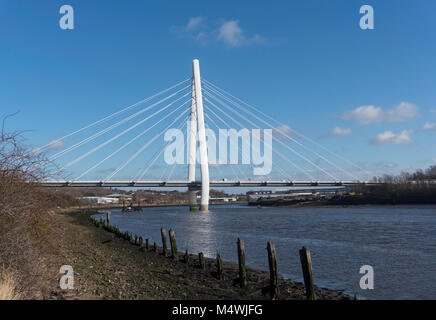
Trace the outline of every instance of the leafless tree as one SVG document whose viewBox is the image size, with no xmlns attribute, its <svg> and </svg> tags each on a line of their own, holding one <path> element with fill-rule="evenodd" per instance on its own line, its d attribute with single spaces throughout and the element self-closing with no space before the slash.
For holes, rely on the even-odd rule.
<svg viewBox="0 0 436 320">
<path fill-rule="evenodd" d="M 48 190 L 41 187 L 38 182 L 48 176 L 47 169 L 50 163 L 42 153 L 35 153 L 32 149 L 25 146 L 23 132 L 5 132 L 5 120 L 12 115 L 3 118 L 0 139 L 0 273 L 5 270 L 13 271 L 21 288 L 21 297 L 26 298 L 35 298 L 42 280 L 46 274 L 45 270 L 44 259 L 45 252 L 56 248 L 54 240 L 51 236 L 54 226 L 51 222 L 49 209 L 56 205 L 56 196 Z"/>
</svg>

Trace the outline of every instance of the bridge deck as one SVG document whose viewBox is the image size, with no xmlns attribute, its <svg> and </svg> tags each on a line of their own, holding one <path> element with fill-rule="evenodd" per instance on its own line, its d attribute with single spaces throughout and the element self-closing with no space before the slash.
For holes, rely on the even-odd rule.
<svg viewBox="0 0 436 320">
<path fill-rule="evenodd" d="M 194 188 L 201 187 L 201 182 L 191 182 L 182 180 L 180 181 L 45 181 L 41 182 L 42 185 L 48 187 L 190 187 Z M 215 181 L 210 180 L 210 187 L 283 187 L 292 186 L 303 187 L 318 186 L 322 187 L 341 186 L 378 184 L 374 182 L 364 181 L 288 181 L 282 180 L 272 181 L 253 181 L 255 180 L 239 181 L 221 180 Z"/>
</svg>

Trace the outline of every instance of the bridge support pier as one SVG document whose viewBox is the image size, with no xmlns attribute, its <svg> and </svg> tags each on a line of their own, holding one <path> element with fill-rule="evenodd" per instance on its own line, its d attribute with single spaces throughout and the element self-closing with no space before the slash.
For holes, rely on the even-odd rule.
<svg viewBox="0 0 436 320">
<path fill-rule="evenodd" d="M 198 209 L 197 198 L 197 196 L 196 191 L 198 190 L 190 187 L 189 186 L 188 191 L 189 203 L 190 211 L 197 211 Z"/>
</svg>

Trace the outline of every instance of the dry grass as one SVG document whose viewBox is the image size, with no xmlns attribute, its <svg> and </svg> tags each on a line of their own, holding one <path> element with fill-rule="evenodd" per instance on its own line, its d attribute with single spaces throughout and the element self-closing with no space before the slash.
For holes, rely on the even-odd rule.
<svg viewBox="0 0 436 320">
<path fill-rule="evenodd" d="M 0 300 L 19 300 L 21 297 L 20 291 L 17 286 L 17 284 L 14 277 L 12 273 L 6 270 L 4 270 L 0 272 Z"/>
</svg>

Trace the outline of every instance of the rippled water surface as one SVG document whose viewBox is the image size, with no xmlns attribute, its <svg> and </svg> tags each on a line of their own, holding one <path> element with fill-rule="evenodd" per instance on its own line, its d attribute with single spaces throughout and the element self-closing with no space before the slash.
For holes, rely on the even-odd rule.
<svg viewBox="0 0 436 320">
<path fill-rule="evenodd" d="M 218 251 L 224 260 L 237 261 L 236 241 L 238 236 L 244 239 L 246 251 L 246 264 L 251 267 L 267 270 L 268 266 L 266 247 L 267 240 L 276 243 L 279 272 L 285 277 L 303 282 L 298 251 L 305 244 L 311 250 L 315 282 L 318 286 L 343 290 L 350 294 L 356 294 L 360 297 L 371 299 L 436 299 L 436 206 L 372 206 L 350 207 L 288 208 L 259 208 L 243 206 L 212 206 L 209 213 L 190 213 L 186 207 L 172 207 L 146 208 L 143 212 L 129 213 L 113 210 L 111 216 L 111 224 L 119 227 L 123 231 L 128 231 L 161 244 L 160 229 L 163 225 L 168 231 L 171 227 L 175 230 L 179 251 L 189 249 L 190 253 L 204 252 L 205 256 L 214 257 Z M 371 265 L 374 269 L 374 290 L 362 290 L 359 286 L 360 277 L 359 270 L 362 265 Z"/>
</svg>

